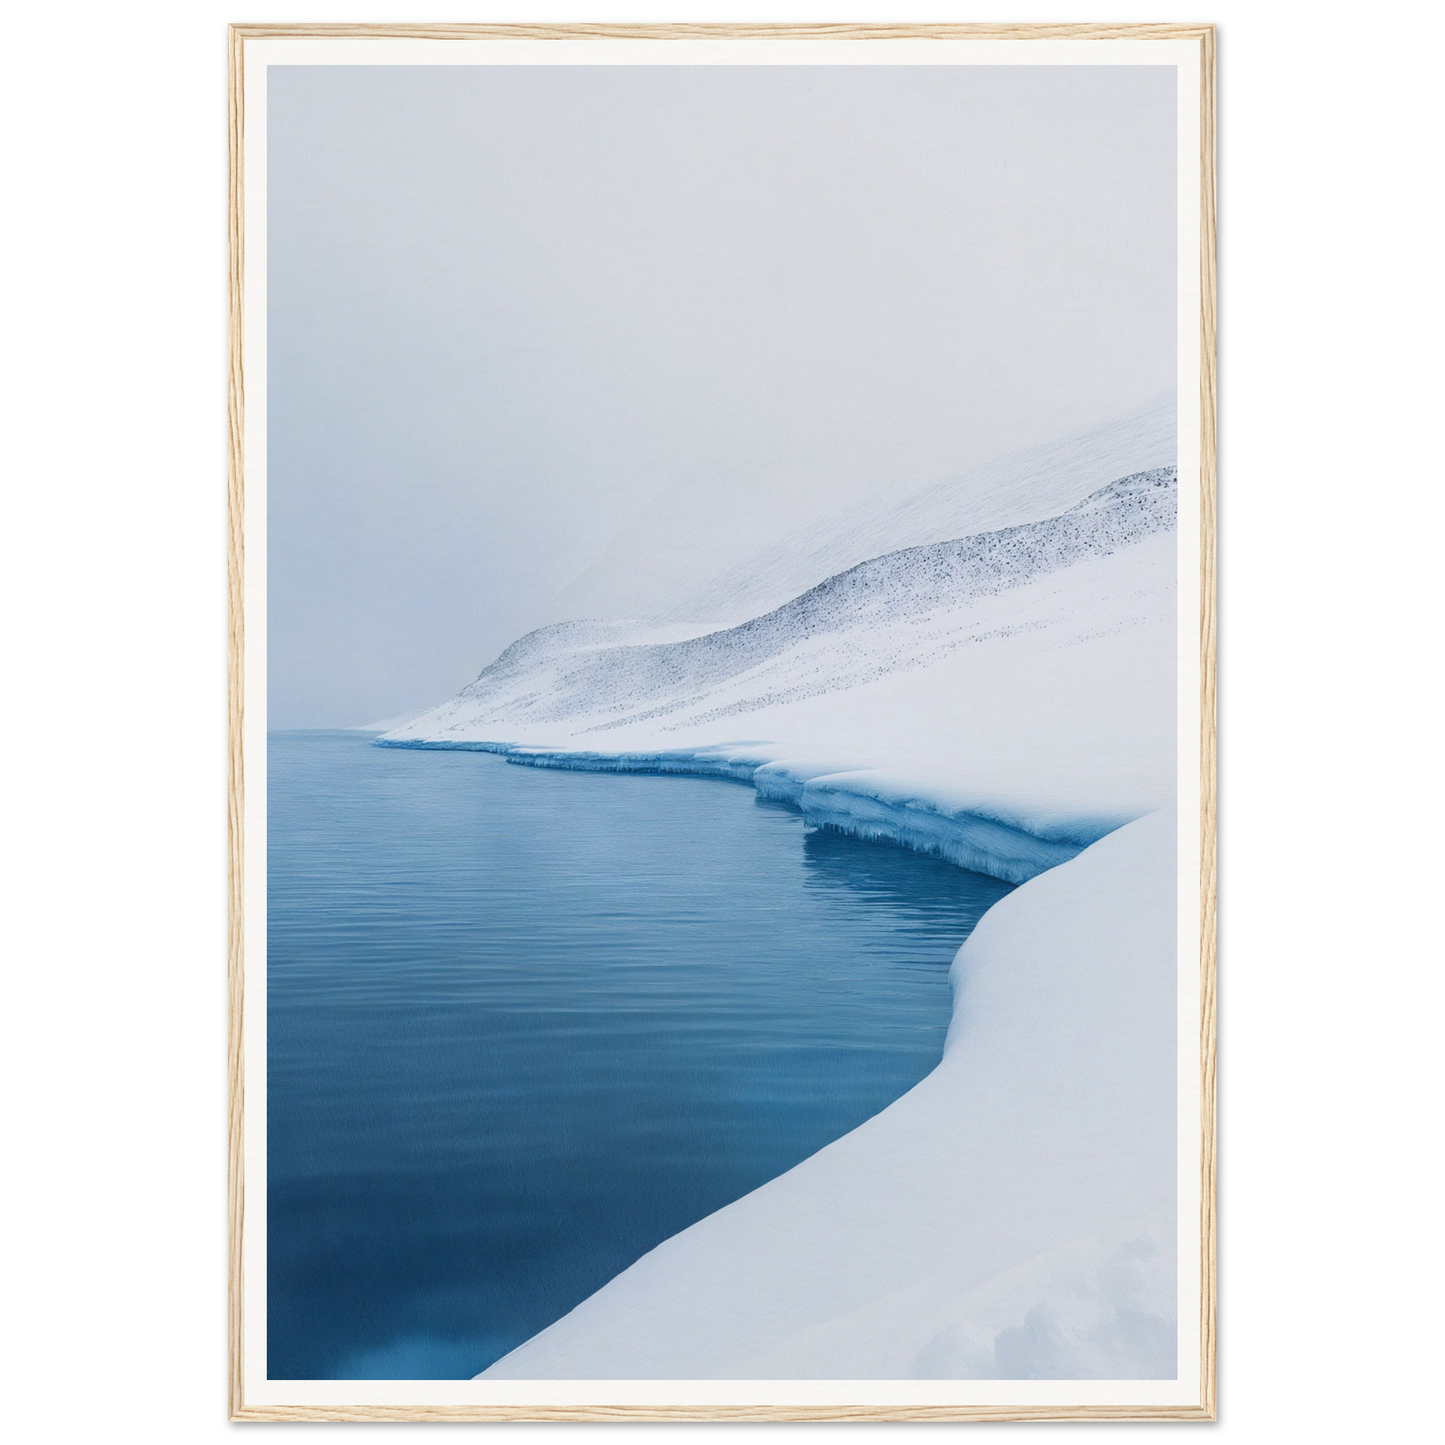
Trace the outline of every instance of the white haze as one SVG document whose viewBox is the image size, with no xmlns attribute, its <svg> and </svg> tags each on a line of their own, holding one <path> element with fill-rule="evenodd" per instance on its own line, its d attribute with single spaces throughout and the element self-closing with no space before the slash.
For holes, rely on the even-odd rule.
<svg viewBox="0 0 1445 1445">
<path fill-rule="evenodd" d="M 272 67 L 269 84 L 269 720 L 273 726 L 357 724 L 447 698 L 520 633 L 570 615 L 560 595 L 623 535 L 648 534 L 641 561 L 705 534 L 715 569 L 739 566 L 785 534 L 852 505 L 904 495 L 992 458 L 1118 417 L 1174 382 L 1173 70 L 1150 68 L 738 67 Z"/>
</svg>

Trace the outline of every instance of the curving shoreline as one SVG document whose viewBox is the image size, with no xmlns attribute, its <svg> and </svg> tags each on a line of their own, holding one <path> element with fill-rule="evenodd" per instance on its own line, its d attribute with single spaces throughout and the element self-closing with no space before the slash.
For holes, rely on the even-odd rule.
<svg viewBox="0 0 1445 1445">
<path fill-rule="evenodd" d="M 374 739 L 378 746 L 491 752 L 520 767 L 709 777 L 752 785 L 761 797 L 799 809 L 809 823 L 939 856 L 1022 885 L 991 908 L 959 950 L 949 973 L 955 1000 L 942 1062 L 921 1082 L 871 1119 L 773 1180 L 663 1242 L 559 1320 L 485 1370 L 479 1379 L 933 1378 L 1174 1379 L 1178 1366 L 1175 1138 L 1175 824 L 1171 808 L 1131 818 L 1030 818 L 961 805 L 958 794 L 890 769 L 852 769 L 776 756 L 768 744 L 607 754 L 489 742 Z"/>
<path fill-rule="evenodd" d="M 1178 1372 L 1173 813 L 1168 809 L 1138 819 L 1019 888 L 989 909 L 953 963 L 954 1013 L 942 1061 L 924 1080 L 871 1119 L 777 1178 L 663 1242 L 558 1321 L 484 1371 L 478 1379 L 1174 1379 Z"/>
<path fill-rule="evenodd" d="M 783 756 L 766 744 L 613 753 L 549 748 L 496 741 L 380 737 L 373 740 L 375 746 L 418 750 L 483 752 L 501 756 L 512 765 L 561 770 L 707 777 L 752 785 L 761 797 L 796 808 L 808 824 L 861 838 L 886 841 L 1019 885 L 1066 861 L 1141 814 L 1029 816 L 957 794 L 901 769 L 861 767 Z"/>
</svg>

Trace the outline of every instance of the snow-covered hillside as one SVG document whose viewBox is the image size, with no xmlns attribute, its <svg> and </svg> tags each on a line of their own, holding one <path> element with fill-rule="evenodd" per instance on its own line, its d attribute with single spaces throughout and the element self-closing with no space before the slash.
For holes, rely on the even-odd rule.
<svg viewBox="0 0 1445 1445">
<path fill-rule="evenodd" d="M 940 626 L 940 620 L 1090 557 L 1108 556 L 1174 526 L 1177 506 L 1175 469 L 1167 468 L 1118 479 L 1061 515 L 1043 521 L 879 555 L 821 583 L 775 610 L 734 627 L 681 641 L 612 643 L 613 628 L 597 624 L 565 624 L 533 633 L 514 644 L 454 700 L 397 732 L 444 736 L 483 724 L 531 726 L 587 719 L 588 731 L 603 731 L 683 713 L 702 722 L 755 711 L 761 707 L 851 687 L 898 669 L 926 665 L 964 642 L 964 630 Z M 900 632 L 915 646 L 900 648 Z M 727 688 L 747 674 L 746 686 Z"/>
<path fill-rule="evenodd" d="M 850 831 L 893 836 L 875 817 L 883 792 L 933 812 L 989 820 L 1073 850 L 1172 798 L 1176 474 L 1168 468 L 1118 479 L 1060 515 L 1040 522 L 877 557 L 740 626 L 685 639 L 615 642 L 619 629 L 589 622 L 546 629 L 520 640 L 456 698 L 381 739 L 390 746 L 511 747 L 513 761 L 591 766 L 656 765 L 661 754 L 690 771 L 712 772 L 719 747 L 751 770 L 768 763 L 831 778 L 833 804 L 822 809 L 823 785 L 810 787 L 817 819 Z M 1006 857 L 934 842 L 935 850 L 1016 881 L 1060 859 L 1055 851 Z"/>
<path fill-rule="evenodd" d="M 557 606 L 566 617 L 623 617 L 724 626 L 764 613 L 826 579 L 878 554 L 1020 525 L 1058 514 L 1117 478 L 1175 464 L 1176 398 L 1168 391 L 1112 422 L 1006 455 L 958 475 L 942 478 L 909 492 L 885 491 L 845 509 L 827 508 L 806 525 L 775 533 L 765 517 L 752 517 L 744 527 L 732 525 L 725 506 L 648 519 L 622 530 L 598 561 L 562 593 Z"/>
</svg>

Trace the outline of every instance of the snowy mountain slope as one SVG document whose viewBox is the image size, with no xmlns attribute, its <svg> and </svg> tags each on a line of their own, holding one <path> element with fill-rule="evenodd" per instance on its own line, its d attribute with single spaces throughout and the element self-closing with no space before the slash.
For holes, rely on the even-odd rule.
<svg viewBox="0 0 1445 1445">
<path fill-rule="evenodd" d="M 1175 526 L 1177 473 L 1171 467 L 1118 479 L 1057 517 L 1017 527 L 877 556 L 833 577 L 771 612 L 734 627 L 676 641 L 610 643 L 615 630 L 600 624 L 565 624 L 530 634 L 508 649 L 456 698 L 395 732 L 393 739 L 474 735 L 476 728 L 528 727 L 587 719 L 587 731 L 603 731 L 686 713 L 696 722 L 716 721 L 767 706 L 857 686 L 900 669 L 921 666 L 999 626 L 1039 626 L 1022 597 L 991 608 L 988 602 L 1089 558 L 1106 557 Z"/>
<path fill-rule="evenodd" d="M 770 610 L 821 581 L 882 553 L 1016 526 L 1057 514 L 1116 478 L 1176 464 L 1175 395 L 1167 391 L 1114 422 L 1008 455 L 900 496 L 895 491 L 770 536 L 764 519 L 754 518 L 745 526 L 733 525 L 723 507 L 666 519 L 666 528 L 629 528 L 611 543 L 601 559 L 562 593 L 557 606 L 568 617 L 645 617 L 665 621 L 734 623 Z"/>
<path fill-rule="evenodd" d="M 809 821 L 862 836 L 886 837 L 1017 883 L 1061 862 L 1105 833 L 1171 800 L 1174 784 L 1175 478 L 1172 469 L 1119 479 L 1058 517 L 1028 526 L 875 558 L 748 625 L 683 640 L 617 644 L 614 626 L 573 623 L 522 638 L 455 699 L 378 740 L 385 746 L 483 748 L 530 766 L 692 773 L 738 779 L 800 808 Z"/>
<path fill-rule="evenodd" d="M 986 914 L 954 962 L 955 1018 L 940 1067 L 889 1108 L 787 1173 L 666 1241 L 556 1323 L 485 1371 L 482 1379 L 729 1378 L 1173 1379 L 1176 1373 L 1173 815 L 1163 811 L 1131 824 L 1017 890 Z"/>
</svg>

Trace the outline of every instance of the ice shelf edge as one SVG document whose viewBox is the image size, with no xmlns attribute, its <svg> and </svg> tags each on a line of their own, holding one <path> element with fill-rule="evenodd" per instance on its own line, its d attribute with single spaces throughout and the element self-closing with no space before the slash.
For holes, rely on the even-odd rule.
<svg viewBox="0 0 1445 1445">
<path fill-rule="evenodd" d="M 763 747 L 685 749 L 612 753 L 542 748 L 496 741 L 379 738 L 372 746 L 418 750 L 483 752 L 501 756 L 511 765 L 558 770 L 704 777 L 749 784 L 764 798 L 796 809 L 808 825 L 860 838 L 888 842 L 1017 885 L 1077 856 L 1089 844 L 1131 819 L 1081 820 L 1073 836 L 1043 836 L 1010 819 L 945 805 L 922 796 L 892 797 L 878 787 L 876 770 L 782 759 Z"/>
</svg>

